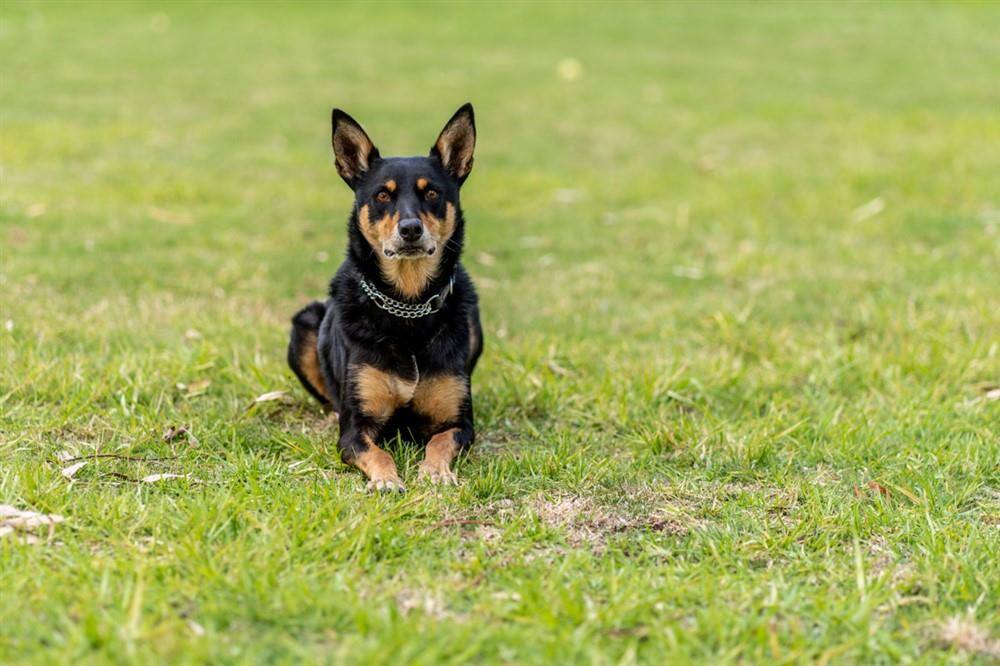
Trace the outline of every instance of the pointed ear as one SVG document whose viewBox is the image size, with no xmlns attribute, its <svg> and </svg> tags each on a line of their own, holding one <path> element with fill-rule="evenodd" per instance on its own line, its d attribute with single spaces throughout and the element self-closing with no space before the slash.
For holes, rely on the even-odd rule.
<svg viewBox="0 0 1000 666">
<path fill-rule="evenodd" d="M 430 155 L 439 159 L 445 168 L 460 184 L 464 182 L 472 168 L 476 136 L 473 107 L 470 103 L 465 103 L 452 117 L 445 126 L 431 150 Z"/>
<path fill-rule="evenodd" d="M 379 156 L 379 152 L 361 126 L 349 115 L 340 109 L 334 108 L 332 112 L 331 124 L 332 128 L 332 144 L 335 160 L 336 169 L 340 175 L 351 188 L 355 189 L 360 179 L 368 170 L 370 166 Z"/>
</svg>

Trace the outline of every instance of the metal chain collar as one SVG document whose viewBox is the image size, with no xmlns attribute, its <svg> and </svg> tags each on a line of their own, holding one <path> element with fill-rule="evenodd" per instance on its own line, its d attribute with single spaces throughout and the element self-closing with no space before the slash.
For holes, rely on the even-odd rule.
<svg viewBox="0 0 1000 666">
<path fill-rule="evenodd" d="M 395 316 L 408 319 L 420 318 L 438 312 L 444 304 L 444 300 L 453 291 L 454 275 L 449 281 L 448 286 L 441 292 L 434 295 L 425 302 L 418 304 L 411 304 L 399 301 L 385 295 L 363 277 L 360 277 L 360 283 L 363 290 L 379 308 Z"/>
</svg>

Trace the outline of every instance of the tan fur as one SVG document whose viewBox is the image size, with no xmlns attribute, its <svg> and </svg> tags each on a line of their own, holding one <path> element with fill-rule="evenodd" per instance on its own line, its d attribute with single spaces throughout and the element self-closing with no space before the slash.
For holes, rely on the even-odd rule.
<svg viewBox="0 0 1000 666">
<path fill-rule="evenodd" d="M 359 210 L 359 226 L 366 239 L 372 247 L 378 254 L 381 258 L 383 242 L 388 241 L 394 232 L 396 224 L 399 219 L 399 212 L 392 215 L 387 215 L 373 222 L 370 218 L 370 207 L 366 205 Z"/>
<path fill-rule="evenodd" d="M 386 181 L 384 185 L 387 191 L 391 192 L 395 192 L 397 188 L 397 184 L 395 180 L 391 179 Z"/>
<path fill-rule="evenodd" d="M 413 399 L 416 386 L 416 382 L 368 365 L 357 367 L 355 365 L 353 374 L 355 388 L 363 413 L 378 421 L 383 422 L 389 419 L 398 408 L 408 403 Z"/>
<path fill-rule="evenodd" d="M 369 158 L 374 147 L 369 138 L 358 128 L 348 123 L 341 123 L 338 127 L 333 137 L 333 146 L 335 154 L 335 165 L 338 172 L 346 179 L 352 179 L 367 171 L 369 164 Z M 356 155 L 357 164 L 355 169 L 348 161 L 343 161 L 341 155 Z"/>
<path fill-rule="evenodd" d="M 454 232 L 456 223 L 456 209 L 449 201 L 446 205 L 445 219 L 441 219 L 428 213 L 421 213 L 420 218 L 426 230 L 435 240 L 440 246 L 447 242 L 451 237 Z"/>
<path fill-rule="evenodd" d="M 425 178 L 418 178 L 416 182 L 416 186 L 418 190 L 424 190 L 428 184 L 428 180 Z"/>
<path fill-rule="evenodd" d="M 431 478 L 434 482 L 456 483 L 455 475 L 451 473 L 450 465 L 460 450 L 454 438 L 459 429 L 453 428 L 433 436 L 426 446 L 424 459 L 418 464 L 420 476 Z"/>
<path fill-rule="evenodd" d="M 442 163 L 447 169 L 459 177 L 463 177 L 471 171 L 475 144 L 475 139 L 466 123 L 452 123 L 445 128 L 440 135 L 435 145 L 440 155 Z"/>
<path fill-rule="evenodd" d="M 319 364 L 317 342 L 317 336 L 315 332 L 310 331 L 305 334 L 303 341 L 303 347 L 299 353 L 299 366 L 302 372 L 313 388 L 329 401 L 331 398 L 328 392 Z"/>
<path fill-rule="evenodd" d="M 415 298 L 423 292 L 429 282 L 437 276 L 440 260 L 444 247 L 454 232 L 456 224 L 456 208 L 450 203 L 446 203 L 446 215 L 443 220 L 425 213 L 419 214 L 426 231 L 437 243 L 438 249 L 434 255 L 412 259 L 390 259 L 380 256 L 380 267 L 384 278 L 397 289 L 400 294 L 410 298 Z M 387 225 L 387 234 L 391 235 L 398 220 L 398 214 Z M 379 252 L 381 248 L 381 239 L 376 246 L 370 237 L 369 241 Z"/>
<path fill-rule="evenodd" d="M 457 375 L 439 375 L 420 380 L 413 397 L 413 409 L 418 413 L 430 419 L 433 424 L 442 424 L 452 422 L 458 417 L 463 403 L 468 393 L 468 386 L 465 378 Z"/>
<path fill-rule="evenodd" d="M 398 471 L 392 456 L 387 452 L 376 445 L 371 439 L 366 437 L 365 439 L 368 444 L 368 448 L 353 460 L 352 464 L 359 469 L 372 481 L 399 481 Z"/>
<path fill-rule="evenodd" d="M 420 295 L 428 283 L 436 276 L 438 265 L 438 257 L 432 256 L 415 259 L 389 260 L 382 261 L 382 273 L 384 278 L 397 289 L 400 294 L 410 298 L 414 298 Z"/>
<path fill-rule="evenodd" d="M 434 255 L 412 259 L 389 259 L 382 254 L 383 243 L 389 240 L 393 234 L 400 217 L 398 213 L 387 215 L 372 223 L 369 206 L 365 205 L 359 209 L 359 226 L 364 236 L 378 256 L 382 274 L 386 281 L 393 285 L 399 293 L 408 298 L 415 298 L 421 294 L 429 282 L 436 277 L 444 246 L 450 239 L 455 230 L 457 217 L 457 210 L 450 202 L 446 204 L 446 213 L 443 220 L 426 213 L 421 213 L 420 218 L 427 232 L 435 241 L 438 247 Z"/>
</svg>

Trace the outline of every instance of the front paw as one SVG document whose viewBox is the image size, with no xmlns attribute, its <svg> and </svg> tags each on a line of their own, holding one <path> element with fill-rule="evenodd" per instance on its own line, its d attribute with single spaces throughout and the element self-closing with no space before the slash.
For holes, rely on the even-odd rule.
<svg viewBox="0 0 1000 666">
<path fill-rule="evenodd" d="M 395 464 L 390 454 L 369 442 L 368 449 L 355 458 L 353 464 L 364 472 L 369 479 L 366 485 L 367 491 L 384 493 L 399 492 L 405 492 L 405 487 L 400 478 Z"/>
<path fill-rule="evenodd" d="M 366 483 L 366 492 L 391 493 L 395 492 L 400 493 L 405 493 L 405 487 L 401 480 L 396 476 L 384 478 L 372 478 Z"/>
<path fill-rule="evenodd" d="M 446 463 L 442 464 L 439 462 L 424 460 L 418 465 L 418 479 L 437 485 L 457 485 L 458 481 L 456 475 L 450 469 Z"/>
</svg>

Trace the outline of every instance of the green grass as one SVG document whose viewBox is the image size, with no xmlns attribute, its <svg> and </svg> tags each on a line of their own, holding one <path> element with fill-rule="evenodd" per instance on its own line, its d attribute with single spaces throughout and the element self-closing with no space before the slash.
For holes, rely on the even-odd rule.
<svg viewBox="0 0 1000 666">
<path fill-rule="evenodd" d="M 997 4 L 348 5 L 4 4 L 0 8 L 0 502 L 67 517 L 43 544 L 0 538 L 0 663 L 486 662 L 521 663 L 808 662 L 991 662 L 1000 648 L 1000 402 L 986 396 L 1000 381 L 1000 39 Z M 403 497 L 366 497 L 361 476 L 338 463 L 335 434 L 283 363 L 289 316 L 307 300 L 320 296 L 342 253 L 350 194 L 332 169 L 327 122 L 331 105 L 359 117 L 386 154 L 423 153 L 456 106 L 474 101 L 480 134 L 476 167 L 463 192 L 468 224 L 466 265 L 479 284 L 488 346 L 474 379 L 479 445 L 459 466 L 460 488 L 436 490 L 418 485 L 412 447 L 394 447 L 410 489 Z M 68 482 L 59 453 L 118 453 L 142 460 L 93 459 Z M 247 408 L 257 394 L 287 389 L 294 400 Z M 199 442 L 163 441 L 164 429 L 187 424 Z M 126 480 L 167 471 L 191 477 L 144 484 Z M 583 69 L 574 81 L 556 73 L 570 57 Z M 959 617 L 968 637 L 943 624 Z"/>
</svg>

